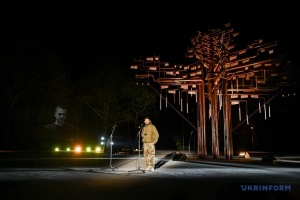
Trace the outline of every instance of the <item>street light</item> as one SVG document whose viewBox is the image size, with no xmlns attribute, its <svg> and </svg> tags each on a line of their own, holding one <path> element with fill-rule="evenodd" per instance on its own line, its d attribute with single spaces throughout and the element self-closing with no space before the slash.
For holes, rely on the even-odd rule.
<svg viewBox="0 0 300 200">
<path fill-rule="evenodd" d="M 100 144 L 102 145 L 103 153 L 105 149 L 105 137 L 102 136 L 100 139 L 101 140 Z"/>
</svg>

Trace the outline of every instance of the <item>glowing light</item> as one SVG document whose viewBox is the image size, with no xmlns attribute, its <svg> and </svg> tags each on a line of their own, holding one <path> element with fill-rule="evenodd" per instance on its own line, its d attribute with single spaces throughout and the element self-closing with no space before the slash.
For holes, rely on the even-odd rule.
<svg viewBox="0 0 300 200">
<path fill-rule="evenodd" d="M 59 150 L 58 146 L 56 149 L 55 147 L 55 151 L 59 151 Z"/>
<path fill-rule="evenodd" d="M 154 60 L 153 57 L 147 57 L 146 60 L 149 61 L 153 61 Z"/>
<path fill-rule="evenodd" d="M 78 145 L 75 149 L 76 152 L 81 152 L 81 147 L 79 146 Z"/>
<path fill-rule="evenodd" d="M 249 153 L 247 152 L 240 152 L 238 156 L 240 158 L 244 158 L 249 159 L 250 157 Z"/>
<path fill-rule="evenodd" d="M 153 66 L 148 68 L 150 69 L 149 70 L 155 71 L 156 69 L 157 71 L 157 67 Z"/>
<path fill-rule="evenodd" d="M 137 65 L 133 65 L 132 64 L 131 69 L 138 69 L 138 66 Z"/>
<path fill-rule="evenodd" d="M 101 150 L 101 148 L 100 147 L 96 147 L 95 151 L 96 149 L 96 152 L 100 152 Z"/>
</svg>

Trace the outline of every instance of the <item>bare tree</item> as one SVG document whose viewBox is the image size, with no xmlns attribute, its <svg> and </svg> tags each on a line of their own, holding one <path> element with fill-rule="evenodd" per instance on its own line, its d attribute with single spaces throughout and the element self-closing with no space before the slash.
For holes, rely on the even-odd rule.
<svg viewBox="0 0 300 200">
<path fill-rule="evenodd" d="M 130 112 L 131 119 L 133 119 L 135 127 L 139 126 L 138 125 L 138 121 L 142 119 L 139 118 L 155 113 L 155 106 L 154 106 L 157 101 L 157 96 L 155 92 L 147 85 L 137 85 L 133 78 L 133 80 L 126 85 L 123 90 L 125 104 L 128 111 L 129 114 Z"/>
<path fill-rule="evenodd" d="M 103 125 L 104 131 L 106 136 L 109 127 L 121 121 L 126 120 L 126 115 L 122 107 L 120 99 L 121 93 L 124 82 L 123 83 L 122 73 L 115 69 L 108 66 L 104 66 L 103 68 L 91 71 L 82 78 L 79 83 L 80 87 L 79 90 L 81 91 L 80 98 L 90 109 L 98 115 L 101 120 L 100 121 Z"/>
<path fill-rule="evenodd" d="M 155 93 L 150 88 L 138 85 L 135 84 L 135 78 L 124 72 L 119 68 L 115 68 L 108 66 L 103 66 L 103 67 L 89 72 L 78 82 L 79 87 L 78 88 L 80 99 L 99 117 L 99 121 L 102 126 L 105 136 L 107 136 L 110 127 L 115 124 L 130 125 L 134 122 L 134 127 L 128 128 L 127 132 L 128 134 L 137 127 L 137 123 L 139 119 L 154 111 Z M 129 139 L 131 138 L 129 134 Z"/>
</svg>

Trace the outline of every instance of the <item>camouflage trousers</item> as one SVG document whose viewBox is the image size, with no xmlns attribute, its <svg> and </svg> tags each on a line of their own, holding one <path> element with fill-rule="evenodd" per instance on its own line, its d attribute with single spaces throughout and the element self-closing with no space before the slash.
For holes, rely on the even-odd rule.
<svg viewBox="0 0 300 200">
<path fill-rule="evenodd" d="M 145 161 L 146 167 L 154 167 L 155 165 L 155 145 L 151 143 L 144 143 L 143 146 L 144 157 Z"/>
</svg>

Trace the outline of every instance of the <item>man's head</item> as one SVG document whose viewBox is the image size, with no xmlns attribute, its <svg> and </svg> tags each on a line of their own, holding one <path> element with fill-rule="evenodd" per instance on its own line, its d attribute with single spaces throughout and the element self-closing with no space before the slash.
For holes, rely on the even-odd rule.
<svg viewBox="0 0 300 200">
<path fill-rule="evenodd" d="M 61 126 L 62 125 L 63 125 L 66 118 L 67 112 L 67 108 L 64 106 L 60 105 L 56 107 L 54 115 L 56 119 L 56 124 Z"/>
<path fill-rule="evenodd" d="M 149 117 L 145 117 L 147 118 L 144 118 L 144 123 L 146 124 L 150 124 L 151 122 L 150 118 Z"/>
</svg>

